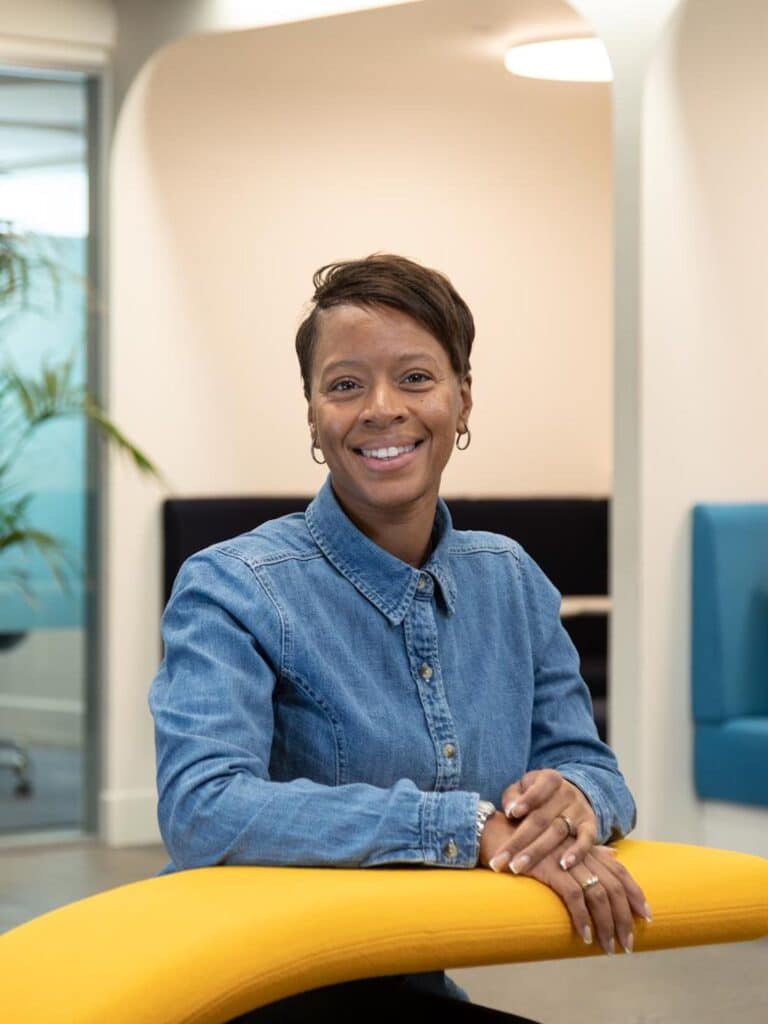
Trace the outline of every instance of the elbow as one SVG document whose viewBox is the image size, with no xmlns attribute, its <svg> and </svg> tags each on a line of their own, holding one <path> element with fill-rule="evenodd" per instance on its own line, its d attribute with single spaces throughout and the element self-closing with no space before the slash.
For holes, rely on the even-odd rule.
<svg viewBox="0 0 768 1024">
<path fill-rule="evenodd" d="M 201 812 L 200 807 L 196 808 L 190 798 L 179 798 L 166 794 L 161 796 L 158 806 L 158 821 L 162 838 L 169 855 L 178 871 L 226 864 L 229 845 L 222 836 L 220 827 L 216 827 L 214 814 Z"/>
</svg>

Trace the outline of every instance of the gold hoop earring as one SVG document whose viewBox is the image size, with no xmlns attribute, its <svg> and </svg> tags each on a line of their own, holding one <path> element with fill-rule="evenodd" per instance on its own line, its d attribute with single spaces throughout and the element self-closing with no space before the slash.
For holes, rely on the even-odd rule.
<svg viewBox="0 0 768 1024">
<path fill-rule="evenodd" d="M 458 433 L 455 444 L 457 450 L 462 451 L 466 450 L 469 446 L 471 442 L 471 433 L 469 428 L 467 424 L 466 431 L 462 433 Z M 467 442 L 463 447 L 459 443 L 460 438 L 465 435 L 467 436 Z"/>
<path fill-rule="evenodd" d="M 310 453 L 312 458 L 315 463 L 321 465 L 325 465 L 328 461 L 324 459 L 320 460 L 315 457 L 316 438 L 312 436 L 311 440 Z"/>
</svg>

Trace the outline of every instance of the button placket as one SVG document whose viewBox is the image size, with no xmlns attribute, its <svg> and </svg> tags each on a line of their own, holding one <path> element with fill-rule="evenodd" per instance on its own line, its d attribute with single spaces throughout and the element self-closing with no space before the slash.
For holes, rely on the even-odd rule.
<svg viewBox="0 0 768 1024">
<path fill-rule="evenodd" d="M 404 623 L 407 651 L 413 671 L 416 677 L 419 695 L 435 753 L 436 789 L 442 791 L 458 788 L 460 780 L 460 767 L 454 722 L 446 697 L 440 674 L 437 631 L 433 602 L 424 600 L 413 600 Z"/>
</svg>

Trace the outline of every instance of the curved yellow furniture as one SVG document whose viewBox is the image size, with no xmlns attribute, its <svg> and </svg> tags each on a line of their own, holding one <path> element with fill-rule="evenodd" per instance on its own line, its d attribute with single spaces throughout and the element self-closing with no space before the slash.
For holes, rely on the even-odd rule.
<svg viewBox="0 0 768 1024">
<path fill-rule="evenodd" d="M 113 889 L 47 913 L 0 936 L 0 1003 L 3 1021 L 26 1024 L 220 1024 L 248 1010 L 301 991 L 359 977 L 507 962 L 604 954 L 577 938 L 562 903 L 553 893 L 534 880 L 478 870 L 466 871 L 422 868 L 332 869 L 306 868 L 213 867 L 153 878 Z M 683 845 L 626 840 L 618 844 L 620 858 L 644 888 L 654 914 L 653 924 L 638 922 L 635 951 L 755 939 L 768 934 L 768 860 L 744 854 Z"/>
</svg>

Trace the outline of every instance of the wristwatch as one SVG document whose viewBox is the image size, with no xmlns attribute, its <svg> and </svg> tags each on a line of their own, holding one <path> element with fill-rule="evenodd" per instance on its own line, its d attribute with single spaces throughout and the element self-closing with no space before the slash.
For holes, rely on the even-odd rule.
<svg viewBox="0 0 768 1024">
<path fill-rule="evenodd" d="M 476 837 L 479 843 L 482 836 L 487 821 L 496 811 L 494 804 L 488 801 L 483 800 L 479 800 L 476 813 L 475 828 Z"/>
</svg>

